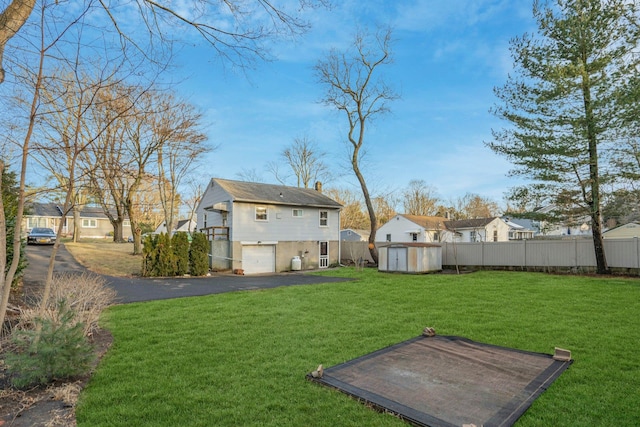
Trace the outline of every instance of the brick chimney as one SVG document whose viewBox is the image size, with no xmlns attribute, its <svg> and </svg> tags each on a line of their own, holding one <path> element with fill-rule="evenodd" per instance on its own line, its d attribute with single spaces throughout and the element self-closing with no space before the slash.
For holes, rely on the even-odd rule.
<svg viewBox="0 0 640 427">
<path fill-rule="evenodd" d="M 315 186 L 315 190 L 319 192 L 320 193 L 322 193 L 322 183 L 320 181 L 316 181 Z"/>
</svg>

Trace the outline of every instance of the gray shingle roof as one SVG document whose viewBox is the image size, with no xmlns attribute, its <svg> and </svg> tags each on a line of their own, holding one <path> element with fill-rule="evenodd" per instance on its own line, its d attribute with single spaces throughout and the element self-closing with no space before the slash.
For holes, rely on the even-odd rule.
<svg viewBox="0 0 640 427">
<path fill-rule="evenodd" d="M 448 229 L 453 230 L 465 228 L 477 228 L 484 227 L 493 221 L 498 217 L 492 217 L 490 218 L 486 218 L 468 219 L 462 220 L 446 221 L 445 224 Z"/>
<path fill-rule="evenodd" d="M 35 202 L 28 205 L 28 213 L 24 216 L 41 217 L 62 217 L 62 212 L 61 205 L 54 203 L 39 203 Z M 80 212 L 80 218 L 108 218 L 101 207 L 86 206 L 82 206 Z M 70 210 L 67 214 L 67 217 L 71 217 L 74 213 Z M 114 210 L 112 215 L 116 215 Z M 125 213 L 125 218 L 129 217 Z"/>
<path fill-rule="evenodd" d="M 56 203 L 33 203 L 28 206 L 28 212 L 27 216 L 50 217 L 61 217 L 62 213 L 60 209 Z"/>
<path fill-rule="evenodd" d="M 313 207 L 333 208 L 337 209 L 342 207 L 342 205 L 323 194 L 313 189 L 309 189 L 278 185 L 239 181 L 214 178 L 213 180 L 215 184 L 219 185 L 232 197 L 235 202 L 275 204 L 274 205 L 306 206 Z"/>
</svg>

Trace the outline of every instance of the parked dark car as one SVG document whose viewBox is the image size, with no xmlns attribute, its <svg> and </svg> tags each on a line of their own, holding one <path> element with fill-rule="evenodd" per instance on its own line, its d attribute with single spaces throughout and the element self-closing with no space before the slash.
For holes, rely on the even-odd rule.
<svg viewBox="0 0 640 427">
<path fill-rule="evenodd" d="M 27 237 L 27 244 L 54 244 L 56 240 L 56 233 L 50 228 L 43 228 L 37 227 L 32 229 L 29 233 Z"/>
</svg>

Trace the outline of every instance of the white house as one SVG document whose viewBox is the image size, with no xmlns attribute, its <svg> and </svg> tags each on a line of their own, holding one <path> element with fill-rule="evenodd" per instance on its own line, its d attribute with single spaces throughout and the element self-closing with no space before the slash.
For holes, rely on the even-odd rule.
<svg viewBox="0 0 640 427">
<path fill-rule="evenodd" d="M 640 222 L 631 222 L 626 224 L 613 228 L 603 232 L 602 237 L 605 239 L 613 239 L 636 238 L 640 238 Z"/>
<path fill-rule="evenodd" d="M 459 242 L 491 242 L 508 241 L 509 237 L 510 227 L 505 221 L 498 217 L 491 218 L 483 218 L 448 221 L 445 224 L 448 230 L 455 234 L 454 241 Z"/>
<path fill-rule="evenodd" d="M 444 217 L 397 214 L 387 222 L 377 229 L 376 236 L 376 242 L 390 242 L 399 243 L 403 242 L 410 243 L 431 243 L 450 240 L 449 232 L 445 224 L 448 220 Z"/>
<path fill-rule="evenodd" d="M 189 233 L 193 232 L 197 230 L 197 222 L 193 220 L 185 219 L 179 220 L 174 224 L 174 230 L 172 234 L 176 232 L 185 232 Z M 162 233 L 166 233 L 167 231 L 165 221 L 156 228 L 155 233 L 159 234 Z"/>
<path fill-rule="evenodd" d="M 321 185 L 316 183 L 316 189 L 310 189 L 212 178 L 208 185 L 196 210 L 198 230 L 207 233 L 212 243 L 212 267 L 218 262 L 229 261 L 229 267 L 235 270 L 242 270 L 247 274 L 278 272 L 292 270 L 293 257 L 300 257 L 301 269 L 324 268 L 339 261 L 340 217 L 341 205 L 335 201 L 321 193 Z"/>
<path fill-rule="evenodd" d="M 503 219 L 509 227 L 509 234 L 508 236 L 509 240 L 528 240 L 533 239 L 535 234 L 535 230 L 528 228 L 512 219 L 505 217 L 501 218 Z"/>
</svg>

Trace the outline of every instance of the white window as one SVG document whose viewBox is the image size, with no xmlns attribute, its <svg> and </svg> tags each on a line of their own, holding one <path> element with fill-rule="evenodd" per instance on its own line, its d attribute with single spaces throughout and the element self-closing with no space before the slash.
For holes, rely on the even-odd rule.
<svg viewBox="0 0 640 427">
<path fill-rule="evenodd" d="M 95 219 L 83 219 L 82 222 L 82 227 L 85 228 L 97 228 L 97 220 Z"/>
<path fill-rule="evenodd" d="M 29 217 L 27 220 L 27 227 L 30 229 L 38 227 L 47 227 L 46 218 L 34 217 Z"/>
<path fill-rule="evenodd" d="M 386 240 L 387 242 L 391 242 L 391 234 L 386 234 Z"/>
<path fill-rule="evenodd" d="M 412 241 L 416 242 L 418 239 L 418 233 L 410 233 L 412 238 Z"/>
<path fill-rule="evenodd" d="M 476 242 L 477 236 L 477 234 L 475 230 L 470 232 L 470 242 Z"/>
<path fill-rule="evenodd" d="M 303 210 L 301 209 L 293 209 L 292 212 L 292 216 L 295 218 L 299 218 L 303 217 Z"/>
<path fill-rule="evenodd" d="M 327 227 L 328 225 L 328 211 L 324 210 L 321 210 L 319 213 L 319 223 L 320 227 Z"/>
<path fill-rule="evenodd" d="M 267 207 L 257 206 L 256 205 L 255 212 L 255 220 L 258 221 L 268 221 L 268 211 Z"/>
<path fill-rule="evenodd" d="M 436 242 L 440 241 L 440 232 L 434 232 L 433 239 L 434 242 Z"/>
<path fill-rule="evenodd" d="M 131 220 L 123 220 L 122 226 L 123 225 L 125 227 L 129 227 L 131 226 L 130 221 Z"/>
</svg>

